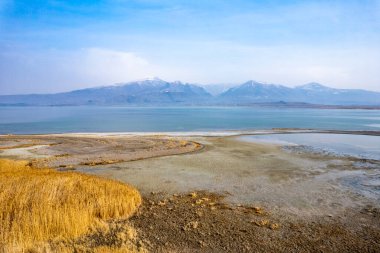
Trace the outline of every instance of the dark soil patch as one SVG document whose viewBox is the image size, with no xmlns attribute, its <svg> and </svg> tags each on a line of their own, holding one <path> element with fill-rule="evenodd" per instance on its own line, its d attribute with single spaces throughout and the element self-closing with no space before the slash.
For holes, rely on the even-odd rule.
<svg viewBox="0 0 380 253">
<path fill-rule="evenodd" d="M 269 212 L 260 207 L 231 205 L 225 203 L 222 196 L 203 192 L 197 192 L 192 194 L 175 195 L 168 197 L 162 194 L 153 194 L 145 197 L 144 203 L 137 215 L 130 219 L 131 225 L 137 229 L 139 239 L 145 242 L 147 249 L 153 252 L 380 252 L 380 224 L 379 213 L 370 208 L 353 215 L 348 214 L 343 219 L 334 217 L 322 218 L 306 221 L 292 221 Z"/>
</svg>

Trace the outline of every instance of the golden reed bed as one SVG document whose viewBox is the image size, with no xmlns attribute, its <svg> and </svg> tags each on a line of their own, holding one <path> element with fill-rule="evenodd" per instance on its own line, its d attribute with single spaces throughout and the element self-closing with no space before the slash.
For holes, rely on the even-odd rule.
<svg viewBox="0 0 380 253">
<path fill-rule="evenodd" d="M 0 159 L 0 252 L 22 252 L 26 249 L 32 248 L 39 244 L 54 240 L 68 240 L 80 237 L 110 219 L 127 218 L 131 216 L 141 204 L 141 197 L 138 191 L 132 187 L 117 181 L 74 172 L 60 172 L 50 169 L 41 169 L 31 168 L 26 161 L 16 161 Z"/>
</svg>

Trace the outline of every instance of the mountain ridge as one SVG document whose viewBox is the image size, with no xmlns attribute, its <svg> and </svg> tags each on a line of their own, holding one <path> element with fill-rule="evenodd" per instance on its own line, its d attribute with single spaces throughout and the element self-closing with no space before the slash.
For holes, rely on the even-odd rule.
<svg viewBox="0 0 380 253">
<path fill-rule="evenodd" d="M 147 79 L 124 83 L 119 83 L 114 85 L 88 88 L 64 92 L 49 94 L 0 95 L 0 105 L 23 105 L 27 106 L 72 105 L 242 105 L 285 102 L 286 103 L 304 103 L 326 105 L 380 105 L 380 92 L 369 91 L 358 89 L 339 89 L 333 88 L 314 82 L 294 87 L 294 88 L 278 84 L 268 84 L 250 80 L 239 85 L 231 87 L 216 95 L 212 95 L 207 90 L 207 85 L 199 85 L 178 81 L 170 82 L 157 78 Z"/>
</svg>

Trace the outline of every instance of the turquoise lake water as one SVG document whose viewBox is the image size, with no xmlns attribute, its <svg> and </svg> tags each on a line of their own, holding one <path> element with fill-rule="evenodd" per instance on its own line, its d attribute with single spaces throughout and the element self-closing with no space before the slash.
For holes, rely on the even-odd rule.
<svg viewBox="0 0 380 253">
<path fill-rule="evenodd" d="M 68 107 L 0 107 L 0 134 L 10 133 L 19 134 L 54 133 L 85 132 L 156 132 L 234 130 L 268 129 L 275 128 L 302 128 L 348 130 L 380 130 L 380 110 L 342 110 L 300 109 L 257 108 L 247 107 L 166 107 L 157 108 L 147 107 L 106 107 L 86 106 Z"/>
</svg>

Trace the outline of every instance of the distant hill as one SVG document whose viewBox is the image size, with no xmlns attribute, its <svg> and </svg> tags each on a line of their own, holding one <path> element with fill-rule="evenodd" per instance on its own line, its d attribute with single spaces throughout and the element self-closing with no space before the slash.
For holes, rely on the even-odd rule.
<svg viewBox="0 0 380 253">
<path fill-rule="evenodd" d="M 218 96 L 219 103 L 234 104 L 263 103 L 284 101 L 287 102 L 294 102 L 314 104 L 325 105 L 380 105 L 380 92 L 375 92 L 356 89 L 336 89 L 327 87 L 317 83 L 311 83 L 293 88 L 290 88 L 282 85 L 264 84 L 253 81 L 249 81 L 236 87 L 231 88 Z"/>
<path fill-rule="evenodd" d="M 253 81 L 249 81 L 237 86 L 230 88 L 226 85 L 216 85 L 208 89 L 214 94 L 212 95 L 203 87 L 197 85 L 179 82 L 169 82 L 156 78 L 116 85 L 85 89 L 68 92 L 52 94 L 5 95 L 0 96 L 0 105 L 22 105 L 26 106 L 35 105 L 50 105 L 54 106 L 67 105 L 241 105 L 290 106 L 313 107 L 322 105 L 341 106 L 348 108 L 359 106 L 372 106 L 376 107 L 380 106 L 380 92 L 375 92 L 356 89 L 336 89 L 327 87 L 317 83 L 311 83 L 292 88 L 281 85 L 265 84 Z M 222 94 L 218 94 L 223 90 Z"/>
</svg>

